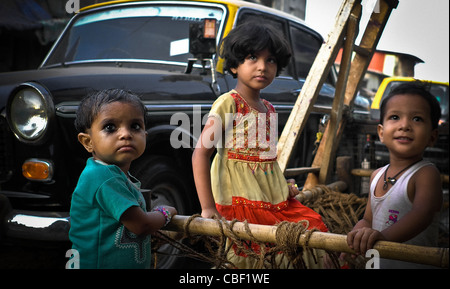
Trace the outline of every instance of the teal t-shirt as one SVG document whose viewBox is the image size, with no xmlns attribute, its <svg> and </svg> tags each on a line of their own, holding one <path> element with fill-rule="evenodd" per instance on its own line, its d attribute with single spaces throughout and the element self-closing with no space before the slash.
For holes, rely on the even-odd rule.
<svg viewBox="0 0 450 289">
<path fill-rule="evenodd" d="M 79 254 L 80 268 L 150 268 L 151 258 L 150 235 L 144 236 L 138 236 L 126 229 L 120 221 L 121 216 L 129 207 L 138 206 L 146 211 L 145 201 L 139 189 L 140 184 L 136 179 L 136 183 L 132 183 L 124 173 L 116 165 L 107 165 L 89 158 L 87 164 L 80 177 L 77 185 L 73 193 L 70 212 L 71 222 L 69 237 L 73 245 L 72 248 L 78 250 Z"/>
</svg>

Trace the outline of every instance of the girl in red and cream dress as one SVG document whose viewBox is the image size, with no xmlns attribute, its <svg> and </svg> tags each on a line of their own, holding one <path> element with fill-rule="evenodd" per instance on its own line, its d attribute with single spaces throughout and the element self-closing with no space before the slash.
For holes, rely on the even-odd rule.
<svg viewBox="0 0 450 289">
<path fill-rule="evenodd" d="M 290 57 L 289 45 L 269 25 L 246 23 L 232 30 L 222 44 L 221 55 L 225 60 L 225 67 L 237 80 L 236 88 L 220 96 L 214 103 L 193 155 L 193 168 L 195 182 L 204 218 L 221 217 L 231 220 L 247 221 L 255 224 L 274 225 L 283 221 L 297 222 L 306 220 L 310 229 L 327 230 L 319 214 L 303 205 L 294 198 L 298 191 L 293 180 L 286 180 L 276 160 L 277 120 L 275 109 L 268 101 L 260 98 L 260 90 L 268 86 L 284 67 L 288 64 Z M 231 250 L 227 258 L 239 268 L 254 268 L 256 261 L 246 257 L 245 253 Z M 312 260 L 306 260 L 308 267 L 317 267 Z M 211 166 L 210 159 L 215 149 L 218 149 Z M 257 251 L 259 247 L 252 243 L 252 249 Z M 310 258 L 305 254 L 304 259 Z M 282 253 L 278 258 L 283 258 Z"/>
</svg>

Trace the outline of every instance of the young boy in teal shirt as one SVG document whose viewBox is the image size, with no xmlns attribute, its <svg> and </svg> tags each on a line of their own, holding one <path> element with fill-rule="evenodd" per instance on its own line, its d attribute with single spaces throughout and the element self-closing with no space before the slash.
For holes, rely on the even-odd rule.
<svg viewBox="0 0 450 289">
<path fill-rule="evenodd" d="M 78 110 L 75 125 L 79 133 L 78 139 L 88 152 L 92 153 L 73 193 L 70 213 L 71 217 L 71 227 L 68 236 L 79 254 L 80 268 L 150 268 L 151 259 L 150 234 L 165 226 L 177 212 L 175 208 L 167 206 L 156 207 L 151 213 L 146 211 L 145 201 L 140 191 L 140 182 L 129 174 L 130 163 L 144 153 L 146 140 L 146 109 L 138 97 L 122 90 L 114 89 L 97 92 L 82 100 Z"/>
</svg>

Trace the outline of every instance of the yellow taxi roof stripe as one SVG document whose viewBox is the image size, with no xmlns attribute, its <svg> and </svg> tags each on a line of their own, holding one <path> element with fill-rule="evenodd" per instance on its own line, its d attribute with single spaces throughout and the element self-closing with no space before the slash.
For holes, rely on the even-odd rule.
<svg viewBox="0 0 450 289">
<path fill-rule="evenodd" d="M 425 80 L 417 79 L 413 77 L 386 77 L 382 82 L 379 87 L 373 101 L 371 105 L 371 109 L 379 109 L 381 104 L 381 99 L 387 86 L 390 82 L 401 81 L 413 81 L 417 80 L 422 81 L 429 82 L 437 84 L 447 85 L 448 87 L 449 83 L 447 82 L 442 82 L 429 80 Z"/>
</svg>

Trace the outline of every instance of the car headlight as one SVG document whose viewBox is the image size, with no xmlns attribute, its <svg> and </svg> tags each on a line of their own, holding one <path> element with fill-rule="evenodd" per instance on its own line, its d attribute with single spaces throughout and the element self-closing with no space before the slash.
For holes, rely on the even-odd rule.
<svg viewBox="0 0 450 289">
<path fill-rule="evenodd" d="M 39 144 L 44 141 L 47 133 L 50 119 L 52 119 L 54 114 L 54 108 L 52 99 L 49 92 L 41 85 L 34 83 L 23 83 L 13 91 L 8 101 L 7 110 L 7 119 L 12 130 L 18 139 L 24 142 Z"/>
</svg>

